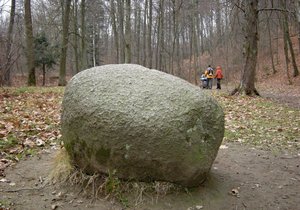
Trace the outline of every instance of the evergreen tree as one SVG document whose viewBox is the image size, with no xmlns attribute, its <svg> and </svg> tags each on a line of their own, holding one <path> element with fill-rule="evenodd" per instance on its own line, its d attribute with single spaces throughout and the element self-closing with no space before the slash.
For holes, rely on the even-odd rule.
<svg viewBox="0 0 300 210">
<path fill-rule="evenodd" d="M 52 66 L 56 64 L 56 60 L 57 60 L 59 56 L 58 53 L 58 47 L 56 46 L 51 46 L 47 38 L 44 33 L 38 34 L 34 41 L 35 59 L 35 66 L 40 66 L 42 67 L 43 75 L 43 87 L 45 84 L 45 79 L 46 71 L 46 67 L 48 68 L 52 68 Z"/>
</svg>

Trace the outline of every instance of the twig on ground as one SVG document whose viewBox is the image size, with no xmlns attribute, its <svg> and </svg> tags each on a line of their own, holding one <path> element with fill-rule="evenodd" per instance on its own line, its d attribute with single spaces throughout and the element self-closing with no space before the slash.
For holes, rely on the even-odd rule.
<svg viewBox="0 0 300 210">
<path fill-rule="evenodd" d="M 23 191 L 28 190 L 40 190 L 44 188 L 45 188 L 48 183 L 45 183 L 45 184 L 39 187 L 35 188 L 21 188 L 17 189 L 5 190 L 0 190 L 0 192 L 4 192 L 11 193 Z"/>
</svg>

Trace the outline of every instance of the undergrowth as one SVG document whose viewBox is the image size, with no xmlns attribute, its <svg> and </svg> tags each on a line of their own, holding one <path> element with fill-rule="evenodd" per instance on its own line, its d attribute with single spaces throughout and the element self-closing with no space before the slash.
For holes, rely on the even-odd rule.
<svg viewBox="0 0 300 210">
<path fill-rule="evenodd" d="M 91 175 L 86 174 L 84 171 L 73 166 L 71 162 L 68 154 L 63 147 L 57 154 L 54 160 L 54 164 L 49 179 L 52 183 L 56 183 L 62 185 L 70 186 L 76 189 L 80 189 L 80 193 L 93 200 L 95 199 L 102 198 L 109 200 L 115 200 L 125 208 L 137 206 L 141 204 L 146 200 L 152 200 L 157 201 L 168 194 L 183 191 L 187 192 L 187 189 L 173 183 L 158 181 L 148 182 L 150 183 L 135 181 L 128 181 L 119 179 L 116 175 L 116 171 L 109 171 L 108 174 L 99 173 L 95 173 Z"/>
</svg>

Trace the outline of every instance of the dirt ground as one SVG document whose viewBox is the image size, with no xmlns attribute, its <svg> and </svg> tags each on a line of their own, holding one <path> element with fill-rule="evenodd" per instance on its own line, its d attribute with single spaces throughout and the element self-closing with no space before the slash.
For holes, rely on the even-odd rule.
<svg viewBox="0 0 300 210">
<path fill-rule="evenodd" d="M 141 203 L 134 207 L 130 207 L 127 209 L 140 209 L 144 210 L 161 209 L 187 210 L 202 209 L 230 209 L 234 210 L 239 209 L 265 209 L 295 210 L 300 209 L 300 154 L 273 153 L 256 149 L 236 143 L 229 143 L 221 146 L 216 160 L 213 165 L 209 179 L 202 185 L 188 192 L 182 192 L 172 193 L 158 198 L 148 197 Z M 22 161 L 6 170 L 6 177 L 1 179 L 0 184 L 0 200 L 4 205 L 10 209 L 89 209 L 118 210 L 123 209 L 120 205 L 107 200 L 101 199 L 94 201 L 86 198 L 79 192 L 73 188 L 65 187 L 56 184 L 45 184 L 45 179 L 49 174 L 52 167 L 52 161 L 57 150 L 52 149 L 42 151 L 39 155 Z"/>
</svg>

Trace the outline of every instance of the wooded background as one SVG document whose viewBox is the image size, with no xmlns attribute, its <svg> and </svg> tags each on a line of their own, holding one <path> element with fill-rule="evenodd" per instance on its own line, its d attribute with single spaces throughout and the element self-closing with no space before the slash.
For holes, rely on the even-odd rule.
<svg viewBox="0 0 300 210">
<path fill-rule="evenodd" d="M 80 71 L 93 66 L 115 63 L 134 63 L 166 72 L 187 80 L 192 83 L 197 84 L 198 76 L 209 65 L 215 66 L 222 65 L 226 80 L 240 80 L 242 84 L 251 82 L 250 89 L 255 90 L 254 82 L 257 75 L 267 76 L 276 73 L 279 68 L 284 68 L 286 72 L 286 80 L 290 82 L 292 76 L 296 77 L 299 73 L 297 67 L 300 45 L 300 0 L 146 0 L 0 0 L 0 67 L 1 73 L 0 82 L 1 86 L 19 85 L 26 80 L 28 85 L 65 85 L 68 78 Z"/>
</svg>

